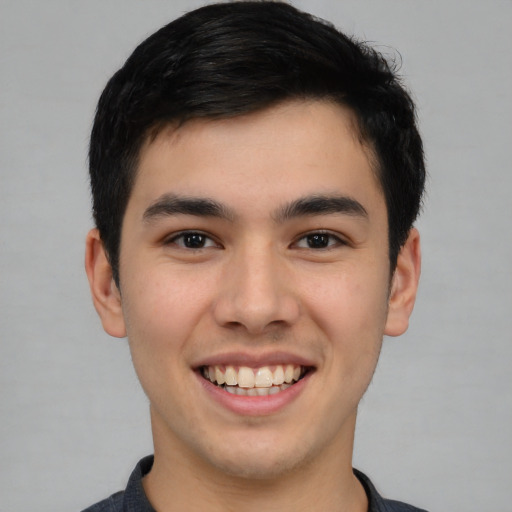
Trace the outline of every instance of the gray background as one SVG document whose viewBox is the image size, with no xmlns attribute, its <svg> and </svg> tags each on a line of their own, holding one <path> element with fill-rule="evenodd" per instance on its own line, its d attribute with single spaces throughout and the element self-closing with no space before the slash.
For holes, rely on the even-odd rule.
<svg viewBox="0 0 512 512">
<path fill-rule="evenodd" d="M 424 260 L 422 283 L 410 331 L 401 338 L 386 340 L 379 368 L 361 407 L 354 464 L 369 474 L 385 494 L 437 511 L 510 512 L 512 465 L 512 381 L 510 372 L 512 349 L 512 226 L 510 150 L 512 143 L 512 29 L 511 0 L 463 1 L 373 1 L 297 0 L 295 4 L 366 40 L 401 50 L 404 75 L 418 103 L 430 171 L 428 200 L 419 226 L 422 232 Z M 85 233 L 91 225 L 86 168 L 87 141 L 96 101 L 106 81 L 142 39 L 178 14 L 204 3 L 199 1 L 58 1 L 0 0 L 0 454 L 0 511 L 76 511 L 122 487 L 138 458 L 152 451 L 147 404 L 132 369 L 126 342 L 105 336 L 91 304 L 82 263 Z"/>
</svg>

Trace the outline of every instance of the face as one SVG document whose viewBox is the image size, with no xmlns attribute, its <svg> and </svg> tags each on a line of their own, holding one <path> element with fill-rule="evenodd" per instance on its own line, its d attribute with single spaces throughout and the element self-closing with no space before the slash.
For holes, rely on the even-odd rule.
<svg viewBox="0 0 512 512">
<path fill-rule="evenodd" d="M 250 477 L 277 475 L 334 456 L 350 457 L 357 405 L 373 374 L 384 333 L 393 330 L 389 325 L 390 278 L 386 205 L 368 155 L 356 138 L 350 112 L 326 102 L 293 102 L 253 114 L 220 121 L 194 120 L 177 129 L 169 128 L 142 149 L 139 169 L 123 222 L 120 255 L 120 293 L 112 289 L 120 308 L 102 319 L 106 330 L 115 335 L 127 334 L 136 370 L 151 405 L 156 455 L 167 450 L 199 466 Z"/>
</svg>

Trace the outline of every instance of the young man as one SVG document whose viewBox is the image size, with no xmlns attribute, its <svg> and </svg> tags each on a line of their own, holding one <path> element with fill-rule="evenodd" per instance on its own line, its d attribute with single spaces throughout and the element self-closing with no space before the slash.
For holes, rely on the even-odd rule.
<svg viewBox="0 0 512 512">
<path fill-rule="evenodd" d="M 87 237 L 86 266 L 94 303 L 107 333 L 128 338 L 135 368 L 150 402 L 155 456 L 141 460 L 125 489 L 87 511 L 160 511 L 410 511 L 419 509 L 380 497 L 366 476 L 351 467 L 357 406 L 374 373 L 384 333 L 395 337 L 405 332 L 415 299 L 420 269 L 419 235 L 412 225 L 420 207 L 425 175 L 421 140 L 416 128 L 413 103 L 384 59 L 371 49 L 346 37 L 329 25 L 280 2 L 239 2 L 201 7 L 166 26 L 142 43 L 109 82 L 100 99 L 91 138 L 90 168 L 96 226 Z"/>
</svg>

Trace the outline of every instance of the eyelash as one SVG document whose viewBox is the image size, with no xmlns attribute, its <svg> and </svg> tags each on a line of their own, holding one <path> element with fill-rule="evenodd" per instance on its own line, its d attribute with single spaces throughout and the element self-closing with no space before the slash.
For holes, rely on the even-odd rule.
<svg viewBox="0 0 512 512">
<path fill-rule="evenodd" d="M 208 248 L 214 246 L 219 248 L 219 244 L 210 236 L 205 233 L 198 231 L 185 231 L 176 234 L 164 241 L 166 246 L 172 244 L 179 246 L 181 248 L 189 250 L 199 250 Z M 186 236 L 191 236 L 201 237 L 205 241 L 209 241 L 208 245 L 204 245 L 200 247 L 187 247 L 184 242 Z M 182 238 L 183 243 L 176 242 Z"/>
<path fill-rule="evenodd" d="M 306 241 L 307 244 L 309 239 L 313 237 L 328 237 L 328 244 L 324 247 L 299 247 L 300 249 L 323 250 L 328 250 L 332 249 L 336 247 L 347 245 L 348 243 L 338 236 L 330 232 L 322 230 L 315 231 L 309 232 L 300 236 L 293 245 L 298 246 L 301 241 Z"/>
<path fill-rule="evenodd" d="M 297 247 L 301 249 L 322 250 L 328 250 L 340 246 L 347 245 L 346 241 L 335 235 L 327 231 L 320 230 L 318 231 L 314 231 L 301 235 L 292 245 L 292 247 Z M 207 234 L 199 231 L 185 231 L 174 235 L 165 241 L 165 245 L 173 244 L 188 250 L 197 250 L 206 249 L 210 247 L 220 247 L 220 244 Z M 185 245 L 185 237 L 201 237 L 203 244 L 199 247 L 193 247 Z M 328 245 L 316 247 L 310 247 L 309 244 L 315 237 L 317 238 L 316 242 L 321 241 L 321 238 L 328 237 L 327 244 Z M 308 246 L 306 247 L 300 247 L 300 244 L 304 240 Z M 181 239 L 184 243 L 177 243 Z"/>
</svg>

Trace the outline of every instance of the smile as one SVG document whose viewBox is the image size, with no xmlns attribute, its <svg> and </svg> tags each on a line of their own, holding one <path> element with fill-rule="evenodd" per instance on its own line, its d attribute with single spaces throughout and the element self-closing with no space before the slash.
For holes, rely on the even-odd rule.
<svg viewBox="0 0 512 512">
<path fill-rule="evenodd" d="M 241 396 L 264 396 L 273 395 L 285 390 L 303 378 L 309 370 L 305 367 L 293 364 L 283 365 L 265 366 L 257 368 L 252 368 L 245 366 L 217 365 L 201 367 L 201 375 L 208 380 L 217 386 L 222 388 L 229 393 Z"/>
</svg>

